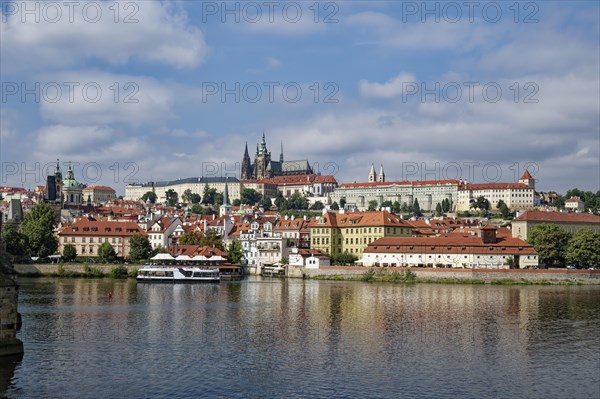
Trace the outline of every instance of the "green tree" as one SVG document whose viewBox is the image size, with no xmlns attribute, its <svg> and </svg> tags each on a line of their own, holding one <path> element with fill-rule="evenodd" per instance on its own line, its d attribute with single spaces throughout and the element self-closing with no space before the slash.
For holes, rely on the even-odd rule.
<svg viewBox="0 0 600 399">
<path fill-rule="evenodd" d="M 484 213 L 482 214 L 487 214 L 487 212 L 490 208 L 490 204 L 488 200 L 484 197 L 480 196 L 475 199 L 475 201 L 470 204 L 470 208 L 474 209 L 478 209 Z"/>
<path fill-rule="evenodd" d="M 402 213 L 409 213 L 413 211 L 409 208 L 409 207 L 406 202 L 403 202 L 401 206 L 400 211 Z"/>
<path fill-rule="evenodd" d="M 4 228 L 2 232 L 3 241 L 6 245 L 6 252 L 14 256 L 21 257 L 21 256 L 26 257 L 29 253 L 29 241 L 28 237 L 24 234 L 19 232 L 15 229 L 13 225 L 7 224 Z"/>
<path fill-rule="evenodd" d="M 348 252 L 344 252 L 339 254 L 335 254 L 331 257 L 331 261 L 332 265 L 353 265 L 358 259 L 355 255 Z"/>
<path fill-rule="evenodd" d="M 116 253 L 114 249 L 111 244 L 107 241 L 106 241 L 99 247 L 98 251 L 98 255 L 101 260 L 106 263 L 110 263 L 114 261 L 116 258 Z"/>
<path fill-rule="evenodd" d="M 223 205 L 224 201 L 224 194 L 222 193 L 216 193 L 214 197 L 214 204 L 218 206 L 219 206 Z"/>
<path fill-rule="evenodd" d="M 322 210 L 324 207 L 323 203 L 320 201 L 316 201 L 310 206 L 310 210 Z"/>
<path fill-rule="evenodd" d="M 191 196 L 191 202 L 192 204 L 196 204 L 200 203 L 201 199 L 201 196 L 199 194 L 195 193 L 194 192 Z"/>
<path fill-rule="evenodd" d="M 259 204 L 263 209 L 268 210 L 271 208 L 272 204 L 272 202 L 270 198 L 263 198 L 260 202 Z"/>
<path fill-rule="evenodd" d="M 510 209 L 509 208 L 503 200 L 499 200 L 496 206 L 496 207 L 500 212 L 501 213 L 503 218 L 506 219 L 508 219 L 511 215 Z"/>
<path fill-rule="evenodd" d="M 191 213 L 196 214 L 202 214 L 203 212 L 203 208 L 200 204 L 196 203 L 197 204 L 193 204 L 191 208 Z"/>
<path fill-rule="evenodd" d="M 392 208 L 393 205 L 391 201 L 390 200 L 386 200 L 381 203 L 381 208 L 388 208 L 386 207 Z"/>
<path fill-rule="evenodd" d="M 74 246 L 70 244 L 66 244 L 63 249 L 62 257 L 64 261 L 69 262 L 75 260 L 77 256 L 77 252 L 75 246 Z"/>
<path fill-rule="evenodd" d="M 199 245 L 212 247 L 217 249 L 224 250 L 224 245 L 222 239 L 215 230 L 208 230 L 201 238 L 200 243 Z"/>
<path fill-rule="evenodd" d="M 251 205 L 256 205 L 262 199 L 262 195 L 260 193 L 253 189 L 243 189 L 240 195 L 242 204 Z"/>
<path fill-rule="evenodd" d="M 192 195 L 193 195 L 190 189 L 186 189 L 183 193 L 181 199 L 184 203 L 188 204 L 192 202 Z"/>
<path fill-rule="evenodd" d="M 436 215 L 438 216 L 442 215 L 443 212 L 441 203 L 437 203 L 436 208 Z"/>
<path fill-rule="evenodd" d="M 130 246 L 129 255 L 129 259 L 134 261 L 147 259 L 152 256 L 153 251 L 149 240 L 147 236 L 140 234 L 136 234 L 131 236 L 129 240 L 129 248 Z"/>
<path fill-rule="evenodd" d="M 243 248 L 241 243 L 237 240 L 233 240 L 233 241 L 229 247 L 227 253 L 229 263 L 234 264 L 239 264 L 243 256 Z"/>
<path fill-rule="evenodd" d="M 165 192 L 166 201 L 166 205 L 171 207 L 175 207 L 178 203 L 178 195 L 176 191 L 172 189 L 170 189 Z"/>
<path fill-rule="evenodd" d="M 32 256 L 46 257 L 55 253 L 58 248 L 58 242 L 54 234 L 54 213 L 53 209 L 50 205 L 43 203 L 36 203 L 25 216 L 21 228 L 21 232 L 28 237 L 30 252 Z"/>
<path fill-rule="evenodd" d="M 594 232 L 588 229 L 581 229 L 570 239 L 565 252 L 565 258 L 568 264 L 572 265 L 578 268 L 583 268 L 592 267 L 596 268 L 600 267 L 600 233 Z"/>
<path fill-rule="evenodd" d="M 544 223 L 533 228 L 529 233 L 528 238 L 528 242 L 532 244 L 537 252 L 541 263 L 550 267 L 552 266 L 565 265 L 565 253 L 570 237 L 569 233 L 568 233 L 556 224 Z"/>
<path fill-rule="evenodd" d="M 178 243 L 181 245 L 201 245 L 202 234 L 198 231 L 187 231 L 179 238 Z"/>
<path fill-rule="evenodd" d="M 336 211 L 334 210 L 339 210 L 340 208 L 340 207 L 337 202 L 333 202 L 330 207 L 330 209 Z"/>
<path fill-rule="evenodd" d="M 284 198 L 282 193 L 280 192 L 278 192 L 276 197 L 274 201 L 275 206 L 281 211 L 289 209 L 288 208 L 287 200 Z"/>
<path fill-rule="evenodd" d="M 347 203 L 345 198 L 341 198 L 339 203 L 339 207 L 343 209 L 344 209 L 344 208 L 346 204 Z"/>
<path fill-rule="evenodd" d="M 401 206 L 399 202 L 398 201 L 394 201 L 392 205 L 392 212 L 398 214 L 396 213 L 400 213 L 401 209 Z"/>
<path fill-rule="evenodd" d="M 237 198 L 232 201 L 232 206 L 236 206 L 237 207 L 241 205 L 241 200 Z"/>
<path fill-rule="evenodd" d="M 208 184 L 205 184 L 205 186 L 203 192 L 202 200 L 202 204 L 206 205 L 210 205 L 215 204 L 215 198 L 217 194 L 217 190 L 214 188 L 209 188 Z"/>
<path fill-rule="evenodd" d="M 299 192 L 295 192 L 287 202 L 288 202 L 288 209 L 299 210 L 304 210 L 308 209 L 308 205 L 309 203 L 307 198 L 300 193 Z"/>
<path fill-rule="evenodd" d="M 157 199 L 157 197 L 156 193 L 152 191 L 148 191 L 142 196 L 142 200 L 145 202 L 150 201 L 150 203 L 155 204 Z"/>
<path fill-rule="evenodd" d="M 417 199 L 415 197 L 413 204 L 412 211 L 416 216 L 420 216 L 422 215 L 419 203 Z"/>
<path fill-rule="evenodd" d="M 373 211 L 377 210 L 378 204 L 377 200 L 372 200 L 368 202 L 368 211 Z"/>
</svg>

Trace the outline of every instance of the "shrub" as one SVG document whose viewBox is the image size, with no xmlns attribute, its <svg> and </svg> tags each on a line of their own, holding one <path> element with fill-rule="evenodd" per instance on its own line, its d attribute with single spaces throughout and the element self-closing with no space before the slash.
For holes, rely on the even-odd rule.
<svg viewBox="0 0 600 399">
<path fill-rule="evenodd" d="M 110 273 L 112 278 L 119 279 L 127 278 L 129 275 L 129 273 L 126 267 L 122 265 L 119 265 L 112 268 Z"/>
</svg>

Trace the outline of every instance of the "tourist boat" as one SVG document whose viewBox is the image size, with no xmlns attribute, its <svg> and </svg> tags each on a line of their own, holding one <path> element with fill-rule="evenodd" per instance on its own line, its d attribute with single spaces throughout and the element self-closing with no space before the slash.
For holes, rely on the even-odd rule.
<svg viewBox="0 0 600 399">
<path fill-rule="evenodd" d="M 162 266 L 146 265 L 138 270 L 137 277 L 137 282 L 162 283 L 192 283 L 215 282 L 220 282 L 220 274 L 218 269 L 211 269 L 199 267 L 187 266 Z"/>
</svg>

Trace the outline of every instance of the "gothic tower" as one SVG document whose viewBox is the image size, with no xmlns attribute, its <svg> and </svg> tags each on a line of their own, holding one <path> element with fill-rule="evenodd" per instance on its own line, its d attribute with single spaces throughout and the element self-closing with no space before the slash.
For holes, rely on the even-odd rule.
<svg viewBox="0 0 600 399">
<path fill-rule="evenodd" d="M 242 162 L 241 167 L 241 179 L 244 180 L 249 180 L 253 178 L 252 166 L 251 163 L 250 158 L 248 153 L 247 142 L 246 143 L 246 144 Z"/>
<path fill-rule="evenodd" d="M 257 147 L 257 152 L 255 156 L 254 169 L 254 179 L 261 179 L 271 177 L 270 172 L 266 169 L 271 161 L 271 152 L 267 150 L 265 135 L 263 131 L 262 139 L 259 147 Z"/>
<path fill-rule="evenodd" d="M 385 175 L 384 170 L 382 165 L 381 164 L 378 178 L 378 182 L 385 182 Z"/>
<path fill-rule="evenodd" d="M 374 165 L 372 164 L 369 175 L 369 182 L 376 182 L 377 180 L 377 176 L 374 167 Z"/>
</svg>

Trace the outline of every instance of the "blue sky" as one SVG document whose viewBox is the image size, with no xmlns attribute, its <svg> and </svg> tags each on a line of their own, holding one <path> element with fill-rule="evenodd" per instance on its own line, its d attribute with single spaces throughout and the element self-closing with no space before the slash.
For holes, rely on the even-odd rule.
<svg viewBox="0 0 600 399">
<path fill-rule="evenodd" d="M 286 160 L 309 159 L 321 173 L 334 173 L 339 182 L 365 181 L 371 164 L 384 165 L 388 180 L 418 180 L 456 177 L 472 181 L 515 181 L 527 165 L 538 180 L 538 189 L 563 192 L 573 187 L 596 191 L 600 189 L 600 9 L 597 2 L 501 2 L 481 2 L 471 10 L 465 2 L 217 2 L 94 1 L 77 3 L 71 10 L 61 2 L 2 2 L 3 16 L 0 27 L 2 96 L 0 116 L 2 185 L 33 187 L 45 180 L 43 166 L 56 159 L 75 162 L 76 178 L 87 184 L 109 184 L 122 194 L 127 183 L 229 173 L 238 169 L 246 140 L 251 152 L 264 129 L 275 159 L 282 141 Z"/>
</svg>

